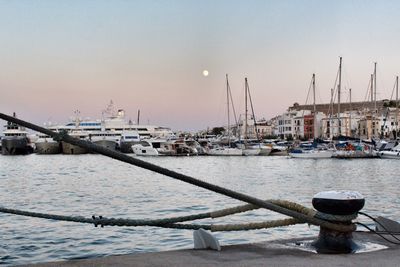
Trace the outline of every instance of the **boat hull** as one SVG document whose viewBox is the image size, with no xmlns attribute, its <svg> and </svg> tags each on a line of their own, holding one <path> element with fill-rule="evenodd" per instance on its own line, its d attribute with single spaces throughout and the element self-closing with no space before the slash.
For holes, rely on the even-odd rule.
<svg viewBox="0 0 400 267">
<path fill-rule="evenodd" d="M 144 147 L 141 145 L 133 145 L 132 148 L 133 153 L 138 156 L 159 156 L 158 150 L 154 148 L 150 147 Z"/>
<path fill-rule="evenodd" d="M 117 150 L 118 146 L 118 145 L 115 141 L 109 140 L 97 140 L 92 142 L 95 144 L 103 147 L 104 147 L 111 150 Z"/>
<path fill-rule="evenodd" d="M 379 152 L 378 156 L 381 158 L 386 159 L 400 159 L 400 152 L 394 151 L 381 151 L 383 152 Z"/>
<path fill-rule="evenodd" d="M 51 141 L 49 142 L 37 142 L 35 143 L 36 149 L 37 150 L 35 150 L 37 154 L 58 154 L 62 152 L 61 145 L 59 142 Z"/>
<path fill-rule="evenodd" d="M 132 146 L 136 144 L 138 144 L 141 142 L 139 141 L 121 141 L 120 144 L 120 151 L 123 153 L 133 153 Z"/>
<path fill-rule="evenodd" d="M 261 149 L 256 148 L 258 149 L 251 148 L 249 149 L 247 148 L 242 150 L 243 154 L 243 155 L 248 156 L 256 156 L 260 155 Z"/>
<path fill-rule="evenodd" d="M 241 149 L 229 148 L 223 148 L 221 149 L 210 149 L 208 153 L 208 155 L 215 156 L 242 156 L 243 154 Z"/>
<path fill-rule="evenodd" d="M 296 153 L 289 153 L 289 156 L 293 158 L 294 158 L 314 159 L 331 158 L 334 152 L 334 151 L 327 150 L 323 150 L 321 151 L 315 151 Z"/>
<path fill-rule="evenodd" d="M 272 149 L 271 154 L 270 152 L 270 156 L 286 156 L 288 155 L 288 151 L 286 150 Z"/>
<path fill-rule="evenodd" d="M 271 154 L 272 149 L 268 147 L 266 148 L 267 147 L 262 147 L 261 146 L 259 155 L 262 156 L 267 156 Z"/>
<path fill-rule="evenodd" d="M 334 158 L 344 159 L 369 158 L 374 158 L 378 157 L 378 154 L 376 152 L 372 151 L 373 152 L 357 151 L 337 151 L 331 156 Z"/>
<path fill-rule="evenodd" d="M 25 137 L 16 137 L 12 138 L 3 138 L 1 141 L 1 147 L 2 155 L 24 155 L 29 154 L 33 152 L 33 148 L 29 145 L 28 139 Z"/>
<path fill-rule="evenodd" d="M 88 153 L 88 150 L 85 148 L 84 148 L 74 145 L 64 142 L 62 142 L 62 153 L 65 154 L 84 154 Z"/>
</svg>

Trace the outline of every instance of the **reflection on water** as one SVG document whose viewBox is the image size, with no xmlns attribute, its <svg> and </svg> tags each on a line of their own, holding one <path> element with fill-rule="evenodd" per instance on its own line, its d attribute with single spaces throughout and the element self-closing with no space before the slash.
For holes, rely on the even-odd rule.
<svg viewBox="0 0 400 267">
<path fill-rule="evenodd" d="M 192 214 L 234 206 L 240 202 L 176 180 L 98 155 L 30 155 L 26 156 L 0 156 L 0 204 L 6 207 L 41 212 L 69 215 L 117 217 L 137 219 L 146 218 L 159 218 Z M 375 215 L 382 215 L 396 219 L 400 218 L 398 193 L 399 187 L 396 174 L 400 173 L 400 164 L 395 160 L 366 159 L 358 160 L 302 160 L 283 157 L 154 157 L 146 160 L 188 175 L 263 199 L 287 199 L 309 206 L 313 195 L 319 191 L 344 189 L 360 191 L 366 198 L 365 212 Z M 0 214 L 0 264 L 18 264 L 142 252 L 189 248 L 193 246 L 192 231 L 143 227 L 132 228 L 124 227 L 112 227 L 96 228 L 92 225 L 51 221 L 4 214 Z M 281 228 L 243 232 L 215 233 L 222 245 L 295 237 L 305 237 L 316 234 L 319 228 L 304 225 Z M 283 217 L 265 210 L 257 210 L 225 218 L 199 220 L 198 223 L 232 223 L 269 220 Z"/>
</svg>

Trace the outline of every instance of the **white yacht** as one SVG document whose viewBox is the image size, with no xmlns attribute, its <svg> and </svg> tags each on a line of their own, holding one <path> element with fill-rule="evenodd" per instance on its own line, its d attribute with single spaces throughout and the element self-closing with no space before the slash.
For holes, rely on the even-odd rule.
<svg viewBox="0 0 400 267">
<path fill-rule="evenodd" d="M 25 128 L 9 121 L 5 126 L 6 129 L 4 130 L 3 135 L 4 135 L 1 140 L 1 150 L 3 155 L 21 155 L 28 154 L 33 152 L 33 148 L 30 143 L 30 141 L 28 137 L 28 133 Z M 13 113 L 13 116 L 16 117 L 16 113 Z"/>
<path fill-rule="evenodd" d="M 140 156 L 153 156 L 166 155 L 166 153 L 163 153 L 167 151 L 166 147 L 164 146 L 167 142 L 166 140 L 154 139 L 143 139 L 137 144 L 132 145 L 132 150 L 135 155 Z"/>
<path fill-rule="evenodd" d="M 91 120 L 79 118 L 79 112 L 75 112 L 75 118 L 70 122 L 64 125 L 56 125 L 48 127 L 50 130 L 57 131 L 65 130 L 69 133 L 73 130 L 79 130 L 87 132 L 91 137 L 93 142 L 97 141 L 101 145 L 105 145 L 105 146 L 113 149 L 115 141 L 121 152 L 132 153 L 132 145 L 138 142 L 142 138 L 168 137 L 174 135 L 170 128 L 151 125 L 141 125 L 135 124 L 130 120 L 126 122 L 124 110 L 120 109 L 115 112 L 112 100 L 111 102 L 103 113 L 103 118 L 100 120 Z"/>
<path fill-rule="evenodd" d="M 119 145 L 119 148 L 122 153 L 133 153 L 132 146 L 136 144 L 140 143 L 140 137 L 138 132 L 136 131 L 129 131 L 129 130 L 121 133 Z"/>
<path fill-rule="evenodd" d="M 390 150 L 386 150 L 378 152 L 378 156 L 385 159 L 400 159 L 400 144 L 394 147 Z"/>
</svg>

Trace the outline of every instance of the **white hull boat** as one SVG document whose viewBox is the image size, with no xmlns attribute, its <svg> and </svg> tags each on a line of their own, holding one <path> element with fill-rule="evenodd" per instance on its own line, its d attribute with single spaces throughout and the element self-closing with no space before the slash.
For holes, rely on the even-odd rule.
<svg viewBox="0 0 400 267">
<path fill-rule="evenodd" d="M 242 150 L 237 148 L 221 147 L 216 147 L 218 148 L 213 148 L 208 151 L 208 155 L 217 156 L 242 156 Z"/>
<path fill-rule="evenodd" d="M 378 156 L 384 159 L 400 159 L 400 145 L 397 145 L 397 146 L 393 148 L 390 150 L 386 151 L 382 151 L 378 152 Z"/>
<path fill-rule="evenodd" d="M 383 151 L 378 153 L 378 156 L 384 159 L 400 159 L 400 151 Z"/>
<path fill-rule="evenodd" d="M 335 151 L 336 150 L 303 150 L 299 152 L 293 152 L 289 153 L 289 156 L 293 158 L 315 159 L 330 158 L 331 158 Z"/>
<path fill-rule="evenodd" d="M 246 149 L 242 149 L 243 153 L 243 155 L 248 156 L 256 156 L 260 155 L 261 151 L 261 149 L 259 148 L 244 148 Z"/>
</svg>

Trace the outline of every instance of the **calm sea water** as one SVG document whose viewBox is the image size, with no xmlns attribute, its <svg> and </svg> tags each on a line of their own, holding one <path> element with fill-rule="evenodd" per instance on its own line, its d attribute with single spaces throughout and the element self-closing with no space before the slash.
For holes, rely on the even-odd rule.
<svg viewBox="0 0 400 267">
<path fill-rule="evenodd" d="M 26 156 L 0 156 L 0 205 L 10 208 L 66 215 L 118 217 L 135 219 L 160 218 L 200 213 L 238 205 L 240 202 L 173 179 L 98 155 L 30 155 Z M 284 157 L 157 157 L 144 160 L 247 194 L 264 199 L 287 199 L 309 206 L 313 195 L 319 191 L 344 189 L 360 191 L 366 198 L 365 211 L 373 215 L 383 215 L 400 220 L 399 180 L 400 162 L 395 160 L 368 159 L 356 160 L 340 160 L 334 159 L 316 160 L 291 159 Z M 10 265 L 122 254 L 189 248 L 193 246 L 192 231 L 164 229 L 151 227 L 112 227 L 96 228 L 92 225 L 44 220 L 0 213 L 0 264 Z M 290 227 L 242 232 L 215 233 L 222 245 L 262 241 L 274 239 L 315 235 L 319 228 L 312 226 L 298 225 Z M 231 223 L 261 221 L 283 217 L 267 210 L 258 210 L 215 220 L 200 220 L 199 223 Z"/>
</svg>

